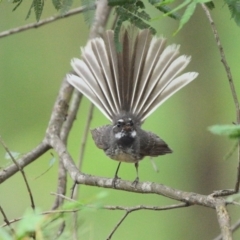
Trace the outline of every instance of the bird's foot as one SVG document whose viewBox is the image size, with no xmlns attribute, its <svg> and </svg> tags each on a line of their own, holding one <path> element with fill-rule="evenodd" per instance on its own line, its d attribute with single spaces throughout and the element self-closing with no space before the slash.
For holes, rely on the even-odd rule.
<svg viewBox="0 0 240 240">
<path fill-rule="evenodd" d="M 118 181 L 118 180 L 122 179 L 120 178 L 116 175 L 115 175 L 112 181 L 112 185 L 115 189 L 116 188 L 116 184 Z"/>
<path fill-rule="evenodd" d="M 135 189 L 139 181 L 139 177 L 138 177 L 132 182 L 132 185 Z"/>
</svg>

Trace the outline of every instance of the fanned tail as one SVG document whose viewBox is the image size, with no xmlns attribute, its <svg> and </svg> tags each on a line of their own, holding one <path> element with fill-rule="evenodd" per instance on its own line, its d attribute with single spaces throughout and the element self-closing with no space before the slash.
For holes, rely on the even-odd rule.
<svg viewBox="0 0 240 240">
<path fill-rule="evenodd" d="M 68 75 L 68 81 L 94 103 L 107 118 L 112 121 L 115 116 L 123 114 L 130 113 L 136 117 L 141 123 L 165 101 L 176 92 L 196 78 L 199 73 L 189 72 L 178 76 L 187 66 L 191 58 L 184 55 L 179 56 L 179 46 L 174 44 L 166 47 L 166 39 L 152 36 L 150 30 L 146 30 L 139 31 L 131 25 L 128 29 L 122 28 L 120 36 L 120 41 L 122 45 L 122 52 L 118 53 L 116 51 L 113 31 L 109 30 L 105 32 L 103 38 L 97 38 L 89 41 L 86 47 L 82 49 L 82 59 L 73 59 L 71 63 L 76 75 L 72 74 Z"/>
</svg>

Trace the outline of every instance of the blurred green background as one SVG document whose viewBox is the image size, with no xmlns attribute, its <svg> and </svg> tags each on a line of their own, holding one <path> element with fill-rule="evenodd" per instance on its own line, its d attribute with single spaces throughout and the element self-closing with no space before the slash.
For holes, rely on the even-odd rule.
<svg viewBox="0 0 240 240">
<path fill-rule="evenodd" d="M 178 22 L 167 17 L 153 23 L 159 34 L 168 38 L 170 43 L 181 43 L 181 53 L 193 56 L 188 70 L 200 72 L 199 78 L 175 95 L 147 119 L 143 127 L 161 136 L 174 150 L 173 154 L 157 158 L 156 163 L 160 170 L 158 174 L 154 171 L 148 158 L 140 163 L 140 180 L 158 182 L 181 190 L 210 195 L 215 190 L 233 188 L 236 180 L 237 162 L 237 153 L 233 154 L 227 161 L 224 157 L 235 143 L 227 138 L 213 135 L 206 129 L 213 124 L 231 124 L 235 119 L 235 110 L 227 78 L 209 24 L 200 6 L 190 21 L 174 38 L 172 34 L 178 27 Z M 34 29 L 0 39 L 0 134 L 11 150 L 22 153 L 27 152 L 37 145 L 43 138 L 57 93 L 63 77 L 70 69 L 70 59 L 79 56 L 79 47 L 86 43 L 89 31 L 82 15 L 77 15 Z M 140 211 L 131 213 L 115 234 L 113 239 L 167 239 L 212 239 L 220 233 L 214 210 L 196 206 L 186 208 L 159 212 L 149 211 Z M 240 29 L 235 25 L 226 6 L 220 1 L 212 12 L 233 76 L 238 94 L 240 87 Z M 50 151 L 29 166 L 25 168 L 36 203 L 42 210 L 50 209 L 54 199 L 49 192 L 56 192 L 58 162 L 56 162 L 49 172 L 37 179 L 48 167 L 51 158 Z M 91 203 L 96 201 L 96 195 L 102 192 L 109 193 L 100 203 L 108 205 L 135 206 L 140 204 L 161 206 L 175 202 L 161 196 L 130 193 L 92 187 L 81 186 L 79 200 Z M 0 185 L 0 204 L 5 211 L 9 219 L 20 217 L 31 204 L 23 180 L 19 173 Z M 81 239 L 105 239 L 123 215 L 121 211 L 98 210 L 85 213 L 81 216 Z M 105 177 L 113 177 L 118 163 L 107 158 L 101 150 L 97 149 L 89 136 L 82 172 Z M 0 3 L 0 32 L 35 21 L 34 14 L 26 22 L 25 18 L 30 4 L 27 0 L 13 13 L 13 5 L 6 1 Z M 69 141 L 69 151 L 77 162 L 83 132 L 90 103 L 84 98 Z M 135 179 L 135 170 L 133 164 L 122 164 L 119 175 L 122 179 L 131 180 Z M 108 120 L 95 108 L 91 128 L 107 124 Z M 50 2 L 46 2 L 42 18 L 56 14 Z M 234 207 L 228 207 L 233 224 L 240 216 L 240 211 Z M 1 169 L 9 163 L 4 157 L 5 151 L 0 147 L 0 163 Z M 160 13 L 149 6 L 153 18 Z M 73 183 L 70 178 L 68 184 L 68 194 Z M 239 239 L 240 233 L 234 233 L 235 239 Z M 78 0 L 73 7 L 79 6 Z"/>
</svg>

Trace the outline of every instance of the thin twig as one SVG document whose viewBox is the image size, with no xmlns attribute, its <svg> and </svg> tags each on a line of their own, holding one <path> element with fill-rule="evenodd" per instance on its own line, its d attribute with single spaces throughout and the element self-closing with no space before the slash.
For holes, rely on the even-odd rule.
<svg viewBox="0 0 240 240">
<path fill-rule="evenodd" d="M 0 205 L 0 212 L 2 213 L 3 217 L 3 219 L 5 223 L 10 229 L 13 235 L 15 235 L 15 232 L 11 225 L 11 223 L 8 219 L 4 211 Z"/>
<path fill-rule="evenodd" d="M 130 213 L 134 211 L 141 210 L 152 210 L 156 211 L 163 210 L 167 210 L 179 208 L 191 206 L 189 204 L 185 203 L 181 203 L 179 204 L 174 204 L 161 207 L 151 206 L 146 206 L 142 205 L 133 207 L 129 207 L 113 206 L 106 206 L 102 207 L 105 209 L 112 210 L 125 210 L 126 212 L 124 215 L 116 225 L 113 229 L 109 235 L 106 239 L 109 240 L 111 239 L 113 235 L 124 220 L 128 215 Z"/>
<path fill-rule="evenodd" d="M 152 206 L 138 205 L 133 207 L 119 206 L 107 206 L 107 205 L 102 207 L 103 209 L 112 210 L 122 210 L 132 212 L 134 211 L 145 210 L 160 211 L 173 209 L 187 207 L 192 206 L 187 203 L 181 203 L 177 204 L 173 204 L 159 207 L 157 206 Z"/>
<path fill-rule="evenodd" d="M 67 17 L 72 16 L 76 14 L 81 13 L 86 11 L 95 9 L 95 4 L 92 5 L 86 6 L 85 6 L 73 9 L 74 10 L 71 10 L 63 16 L 61 15 L 56 16 L 47 18 L 39 21 L 39 22 L 27 24 L 23 26 L 11 29 L 0 33 L 0 38 L 1 38 L 17 33 L 35 28 L 41 27 L 42 26 L 53 22 L 57 20 L 63 19 Z"/>
<path fill-rule="evenodd" d="M 111 239 L 113 235 L 121 224 L 123 222 L 130 212 L 128 211 L 126 211 L 126 212 L 120 220 L 113 229 L 106 239 L 106 240 L 110 240 Z"/>
<path fill-rule="evenodd" d="M 222 62 L 225 69 L 233 98 L 234 104 L 235 105 L 236 117 L 237 124 L 240 124 L 240 110 L 238 97 L 236 92 L 232 76 L 230 68 L 227 62 L 223 48 L 214 22 L 208 9 L 205 5 L 206 4 L 201 4 L 202 7 L 209 21 L 215 38 L 219 51 L 221 58 L 221 62 Z M 237 178 L 235 186 L 235 192 L 237 192 L 239 191 L 240 181 L 240 140 L 239 138 L 238 145 L 238 165 Z"/>
<path fill-rule="evenodd" d="M 52 192 L 49 194 L 57 196 L 71 202 L 77 202 L 75 199 L 68 197 L 62 194 Z"/>
<path fill-rule="evenodd" d="M 141 210 L 154 210 L 152 211 L 166 210 L 178 208 L 187 207 L 191 206 L 190 204 L 186 203 L 181 203 L 177 204 L 173 204 L 159 207 L 158 206 L 154 206 L 138 205 L 133 207 L 119 206 L 114 206 L 106 205 L 102 207 L 101 208 L 101 209 L 114 210 L 134 211 Z M 70 202 L 78 202 L 78 201 L 61 194 L 56 193 L 52 192 L 51 191 L 51 195 L 55 195 L 65 199 L 66 200 Z M 85 207 L 95 208 L 95 206 L 93 205 L 85 205 Z"/>
<path fill-rule="evenodd" d="M 24 181 L 26 185 L 27 190 L 29 194 L 31 205 L 34 211 L 35 207 L 33 196 L 27 179 L 25 173 L 23 169 L 18 163 L 15 159 L 12 154 L 9 150 L 8 148 L 1 137 L 0 136 L 0 141 L 5 150 L 8 154 L 13 162 L 17 167 L 21 173 L 23 177 Z"/>
<path fill-rule="evenodd" d="M 67 144 L 67 139 L 71 129 L 72 129 L 73 124 L 76 118 L 77 113 L 82 99 L 82 95 L 80 92 L 76 91 L 74 91 L 72 97 L 69 107 L 69 109 L 68 113 L 67 118 L 62 127 L 60 135 L 61 139 Z"/>
<path fill-rule="evenodd" d="M 80 153 L 79 160 L 77 166 L 80 171 L 81 171 L 83 160 L 84 155 L 85 151 L 86 143 L 89 132 L 89 130 L 93 114 L 94 106 L 91 102 L 89 109 L 88 114 L 88 115 L 86 123 L 84 130 L 84 134 L 83 135 L 80 149 Z M 76 199 L 79 193 L 79 188 L 75 183 L 72 190 L 72 198 L 75 199 Z"/>
<path fill-rule="evenodd" d="M 19 159 L 17 161 L 18 165 L 22 168 L 26 167 L 29 164 L 33 162 L 33 161 L 37 159 L 47 151 L 51 148 L 50 147 L 46 142 L 47 141 L 44 141 L 41 143 L 36 147 Z M 2 183 L 9 178 L 19 171 L 19 169 L 16 164 L 12 164 L 12 165 L 0 171 L 0 184 Z"/>
<path fill-rule="evenodd" d="M 86 123 L 84 130 L 84 134 L 83 135 L 80 149 L 80 153 L 78 165 L 78 168 L 81 170 L 83 159 L 85 151 L 86 144 L 87 138 L 89 134 L 89 130 L 93 115 L 94 106 L 91 102 L 89 109 L 87 118 Z"/>
<path fill-rule="evenodd" d="M 118 210 L 130 212 L 137 211 L 145 210 L 156 211 L 160 211 L 185 207 L 191 206 L 185 203 L 181 203 L 179 204 L 175 204 L 163 206 L 159 207 L 160 206 L 152 206 L 140 205 L 131 207 L 121 206 L 113 206 L 107 205 L 100 208 L 100 209 L 109 210 Z M 83 209 L 87 208 L 92 209 L 99 209 L 99 207 L 93 204 L 94 205 L 82 205 L 78 208 L 70 209 L 51 210 L 40 213 L 40 215 L 51 215 L 55 214 L 74 213 L 80 211 Z M 51 195 L 55 195 L 64 199 L 71 202 L 79 202 L 75 200 L 61 194 L 53 193 L 51 193 Z M 21 218 L 16 218 L 11 220 L 7 220 L 8 222 L 9 223 L 5 222 L 5 224 L 1 225 L 0 228 L 4 227 L 8 225 L 8 223 L 11 224 L 19 221 L 23 219 L 23 217 L 19 217 Z"/>
</svg>

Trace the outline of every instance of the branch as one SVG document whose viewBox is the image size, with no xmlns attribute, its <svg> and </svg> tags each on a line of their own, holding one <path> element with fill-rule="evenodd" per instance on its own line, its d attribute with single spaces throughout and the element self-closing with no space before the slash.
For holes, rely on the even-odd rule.
<svg viewBox="0 0 240 240">
<path fill-rule="evenodd" d="M 232 76 L 229 65 L 228 64 L 225 55 L 216 27 L 214 22 L 208 9 L 205 5 L 206 4 L 201 4 L 202 7 L 209 21 L 212 28 L 213 33 L 218 47 L 221 58 L 221 62 L 222 62 L 226 72 L 228 79 L 235 106 L 236 116 L 237 124 L 240 124 L 240 111 L 239 102 L 235 88 Z M 238 165 L 237 180 L 235 186 L 235 193 L 238 192 L 240 184 L 240 140 L 239 138 L 238 145 Z"/>
<path fill-rule="evenodd" d="M 25 184 L 26 184 L 26 187 L 29 194 L 31 205 L 32 208 L 34 211 L 35 207 L 33 196 L 27 179 L 25 173 L 23 169 L 18 163 L 13 156 L 4 142 L 0 136 L 0 142 L 4 148 L 5 150 L 8 154 L 13 162 L 21 173 Z"/>
<path fill-rule="evenodd" d="M 199 205 L 212 208 L 216 208 L 217 204 L 225 204 L 225 200 L 220 198 L 214 198 L 210 195 L 203 195 L 191 192 L 186 192 L 176 189 L 169 187 L 165 185 L 152 182 L 139 182 L 134 188 L 131 181 L 118 180 L 118 181 L 115 187 L 116 190 L 119 190 L 144 194 L 155 194 L 164 196 L 168 198 L 172 199 L 193 205 Z M 70 167 L 68 170 L 71 176 L 75 176 L 75 182 L 79 184 L 83 184 L 91 186 L 99 187 L 104 188 L 113 188 L 112 184 L 113 180 L 112 178 L 106 178 L 94 176 L 89 175 L 75 172 L 71 172 Z M 68 163 L 66 166 L 68 167 Z"/>
<path fill-rule="evenodd" d="M 50 147 L 47 143 L 47 142 L 44 141 L 41 143 L 35 148 L 28 153 L 26 154 L 18 160 L 16 161 L 18 165 L 22 168 L 26 167 L 27 165 L 31 163 L 35 160 L 37 159 L 47 151 L 51 148 Z M 12 165 L 0 171 L 0 184 L 2 183 L 9 178 L 19 171 L 18 166 L 17 168 L 16 164 L 12 164 Z"/>
<path fill-rule="evenodd" d="M 146 206 L 144 205 L 131 207 L 115 206 L 105 206 L 101 207 L 101 209 L 110 210 L 116 210 L 131 211 L 131 212 L 139 210 L 148 210 L 157 211 L 173 209 L 185 207 L 189 206 L 185 204 L 180 203 L 182 204 L 176 204 L 168 205 L 160 207 L 156 206 Z M 71 209 L 66 209 L 62 210 L 60 209 L 41 212 L 40 215 L 47 215 L 58 214 L 71 213 L 75 213 L 80 211 L 84 209 L 82 208 L 97 209 L 95 208 L 99 209 L 99 206 L 96 207 L 95 205 L 83 205 L 82 207 Z M 14 219 L 5 221 L 5 223 L 1 225 L 0 224 L 0 228 L 4 227 L 11 224 L 19 221 L 23 219 L 23 217 L 19 217 Z M 50 193 L 53 195 L 57 195 L 62 198 L 72 202 L 78 202 L 63 195 L 54 193 Z M 1 205 L 0 207 L 0 212 L 2 212 Z"/>
<path fill-rule="evenodd" d="M 106 206 L 102 207 L 105 209 L 114 210 L 125 210 L 126 212 L 120 220 L 116 225 L 107 238 L 107 240 L 109 240 L 111 239 L 113 235 L 124 220 L 128 215 L 129 214 L 135 211 L 140 210 L 155 210 L 153 211 L 166 210 L 175 209 L 177 208 L 188 207 L 189 205 L 185 203 L 182 203 L 178 204 L 174 204 L 162 207 L 152 207 L 140 205 L 140 206 L 131 207 L 111 206 Z"/>
<path fill-rule="evenodd" d="M 232 240 L 232 233 L 230 225 L 230 218 L 225 205 L 224 203 L 221 203 L 216 205 L 216 211 L 220 228 L 221 229 L 222 237 L 223 240 Z"/>
<path fill-rule="evenodd" d="M 93 4 L 94 5 L 85 6 L 77 8 L 74 9 L 69 11 L 69 12 L 62 16 L 63 15 L 59 15 L 54 17 L 50 17 L 35 23 L 26 24 L 26 25 L 8 30 L 0 33 L 0 38 L 7 37 L 7 36 L 21 32 L 32 29 L 33 28 L 37 28 L 42 26 L 67 17 L 71 16 L 90 10 L 94 10 L 96 6 Z"/>
<path fill-rule="evenodd" d="M 5 227 L 6 225 L 9 226 L 10 229 L 13 235 L 15 236 L 15 232 L 13 228 L 11 226 L 11 221 L 9 221 L 4 211 L 0 205 L 0 212 L 2 213 L 4 222 L 5 222 Z"/>
</svg>

